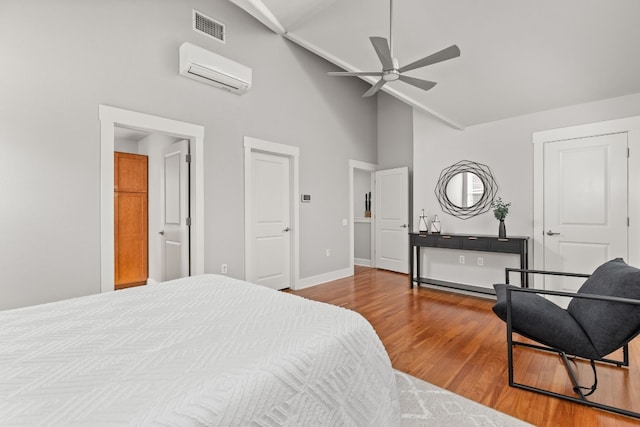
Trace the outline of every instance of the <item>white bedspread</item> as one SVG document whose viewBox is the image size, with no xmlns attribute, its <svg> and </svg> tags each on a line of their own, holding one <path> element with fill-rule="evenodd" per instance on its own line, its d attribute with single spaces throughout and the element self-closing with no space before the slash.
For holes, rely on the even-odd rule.
<svg viewBox="0 0 640 427">
<path fill-rule="evenodd" d="M 0 312 L 0 425 L 79 425 L 96 426 L 121 424 L 183 426 L 209 425 L 218 426 L 329 426 L 395 426 L 400 418 L 395 381 L 388 356 L 371 325 L 357 313 L 341 308 L 307 300 L 223 276 L 205 275 L 155 285 Z"/>
</svg>

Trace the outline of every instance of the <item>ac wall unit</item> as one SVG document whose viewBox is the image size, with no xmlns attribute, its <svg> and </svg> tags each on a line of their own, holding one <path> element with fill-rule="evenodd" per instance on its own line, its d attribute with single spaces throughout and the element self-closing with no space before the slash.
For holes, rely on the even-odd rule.
<svg viewBox="0 0 640 427">
<path fill-rule="evenodd" d="M 252 80 L 252 69 L 215 53 L 186 42 L 180 46 L 180 74 L 186 77 L 233 92 L 237 94 L 244 94 L 250 89 Z"/>
</svg>

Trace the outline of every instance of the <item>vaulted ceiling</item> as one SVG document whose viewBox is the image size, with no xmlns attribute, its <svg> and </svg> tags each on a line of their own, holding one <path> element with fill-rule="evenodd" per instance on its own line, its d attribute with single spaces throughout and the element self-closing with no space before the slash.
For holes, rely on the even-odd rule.
<svg viewBox="0 0 640 427">
<path fill-rule="evenodd" d="M 456 128 L 582 103 L 640 92 L 640 0 L 395 0 L 393 4 L 393 53 L 401 66 L 454 44 L 459 45 L 461 57 L 409 72 L 407 75 L 437 82 L 434 88 L 425 92 L 399 81 L 388 83 L 382 90 Z M 271 29 L 348 71 L 379 71 L 381 66 L 369 39 L 370 35 L 389 38 L 389 0 L 230 0 Z M 366 77 L 373 84 L 378 78 Z"/>
</svg>

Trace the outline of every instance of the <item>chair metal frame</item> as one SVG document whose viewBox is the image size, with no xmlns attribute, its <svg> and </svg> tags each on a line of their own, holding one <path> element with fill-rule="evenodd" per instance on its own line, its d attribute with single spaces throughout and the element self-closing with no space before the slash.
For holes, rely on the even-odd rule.
<svg viewBox="0 0 640 427">
<path fill-rule="evenodd" d="M 606 358 L 592 360 L 573 355 L 568 355 L 562 350 L 556 348 L 513 340 L 512 311 L 511 303 L 512 297 L 512 292 L 522 292 L 565 297 L 589 299 L 630 304 L 640 306 L 640 300 L 581 293 L 575 293 L 526 288 L 520 288 L 506 287 L 506 302 L 507 310 L 506 314 L 508 358 L 508 370 L 509 386 L 534 392 L 562 399 L 603 410 L 635 418 L 640 418 L 640 413 L 621 408 L 590 401 L 586 397 L 595 391 L 597 377 L 590 393 L 584 394 L 581 390 L 585 388 L 579 385 L 576 374 L 568 360 L 578 358 L 590 361 L 595 376 L 596 370 L 594 362 L 616 365 L 618 367 L 629 367 L 628 342 L 621 347 L 623 351 L 623 360 L 617 360 Z M 560 354 L 573 386 L 573 390 L 580 397 L 576 397 L 539 388 L 520 383 L 514 382 L 513 349 L 518 346 L 549 352 Z M 580 274 L 551 271 L 505 268 L 506 284 L 509 284 L 509 273 L 514 272 L 522 274 L 538 274 L 589 278 L 590 274 Z"/>
</svg>

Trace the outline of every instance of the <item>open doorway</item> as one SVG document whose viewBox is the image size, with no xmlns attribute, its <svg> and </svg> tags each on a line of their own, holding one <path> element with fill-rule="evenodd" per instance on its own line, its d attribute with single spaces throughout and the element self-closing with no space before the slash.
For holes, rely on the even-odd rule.
<svg viewBox="0 0 640 427">
<path fill-rule="evenodd" d="M 132 286 L 169 280 L 189 275 L 189 199 L 190 193 L 188 173 L 189 165 L 189 140 L 170 135 L 148 132 L 117 126 L 115 126 L 115 145 L 116 159 L 122 156 L 145 159 L 144 178 L 144 187 L 145 205 L 140 209 L 132 209 L 138 205 L 127 204 L 124 208 L 124 215 L 119 215 L 119 198 L 115 197 L 115 271 L 116 288 Z M 128 161 L 116 165 L 117 176 L 134 177 L 138 169 L 134 162 Z M 116 184 L 116 196 L 125 191 Z M 127 248 L 135 249 L 135 253 L 131 253 Z M 137 230 L 144 226 L 145 230 Z M 144 236 L 144 242 L 140 241 Z"/>
<path fill-rule="evenodd" d="M 407 167 L 381 170 L 376 170 L 377 165 L 359 161 L 349 160 L 350 198 L 350 267 L 353 273 L 356 265 L 385 269 L 407 274 L 408 270 L 407 254 L 409 225 L 409 176 Z"/>
<path fill-rule="evenodd" d="M 125 128 L 151 135 L 161 135 L 165 137 L 190 141 L 191 149 L 190 156 L 191 160 L 188 175 L 191 196 L 188 205 L 192 238 L 188 243 L 190 258 L 188 262 L 188 274 L 202 274 L 204 270 L 204 235 L 203 231 L 204 209 L 203 174 L 203 150 L 204 130 L 202 126 L 102 105 L 99 109 L 101 135 L 101 292 L 114 291 L 114 156 L 117 128 Z M 153 148 L 159 148 L 153 143 Z"/>
<path fill-rule="evenodd" d="M 371 267 L 375 267 L 375 259 L 374 255 L 375 241 L 373 214 L 374 207 L 373 203 L 374 189 L 374 184 L 373 175 L 378 165 L 354 160 L 349 160 L 350 195 L 350 268 L 354 271 L 354 266 L 357 265 Z"/>
</svg>

